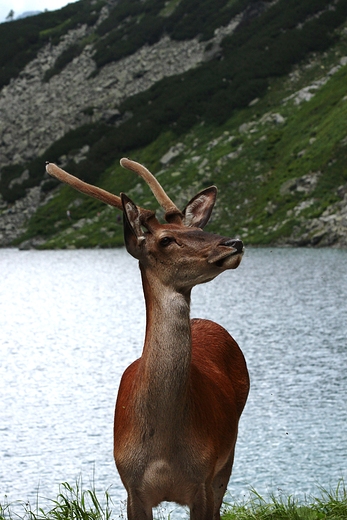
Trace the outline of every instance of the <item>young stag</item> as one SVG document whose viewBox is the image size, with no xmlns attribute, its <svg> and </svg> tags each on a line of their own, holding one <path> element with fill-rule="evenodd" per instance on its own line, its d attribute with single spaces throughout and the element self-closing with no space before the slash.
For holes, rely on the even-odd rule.
<svg viewBox="0 0 347 520">
<path fill-rule="evenodd" d="M 165 212 L 166 224 L 161 224 L 153 212 L 137 206 L 124 193 L 119 197 L 79 180 L 52 164 L 47 165 L 47 172 L 75 188 L 122 210 L 124 215 L 124 234 L 127 251 L 139 261 L 145 298 L 147 318 L 145 340 L 142 355 L 127 368 L 121 380 L 116 406 L 114 428 L 114 457 L 120 476 L 128 494 L 127 511 L 129 520 L 152 520 L 152 508 L 165 500 L 189 506 L 191 520 L 219 520 L 221 504 L 232 469 L 239 419 L 245 405 L 249 389 L 249 377 L 243 354 L 234 340 L 225 329 L 212 321 L 199 319 L 190 320 L 190 297 L 192 288 L 198 284 L 210 281 L 225 270 L 237 268 L 242 259 L 243 245 L 241 241 L 202 231 L 209 219 L 216 199 L 216 187 L 210 187 L 197 194 L 181 212 L 166 194 L 153 175 L 141 165 L 123 158 L 121 164 L 144 178 Z"/>
</svg>

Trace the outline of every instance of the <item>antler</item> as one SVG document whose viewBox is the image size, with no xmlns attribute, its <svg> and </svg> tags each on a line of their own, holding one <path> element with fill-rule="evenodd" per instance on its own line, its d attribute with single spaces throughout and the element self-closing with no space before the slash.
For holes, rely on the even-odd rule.
<svg viewBox="0 0 347 520">
<path fill-rule="evenodd" d="M 50 175 L 67 184 L 79 191 L 92 197 L 100 200 L 123 211 L 122 201 L 120 197 L 110 193 L 98 187 L 89 184 L 68 173 L 52 163 L 46 162 L 46 170 Z"/>
<path fill-rule="evenodd" d="M 122 158 L 120 163 L 123 167 L 133 171 L 146 181 L 158 202 L 165 211 L 165 219 L 169 222 L 181 223 L 183 218 L 183 214 L 177 207 L 165 192 L 161 185 L 149 170 L 140 164 L 127 158 Z M 46 162 L 46 171 L 52 176 L 81 192 L 92 197 L 100 200 L 123 211 L 122 201 L 120 197 L 110 193 L 105 190 L 87 183 L 68 173 L 52 163 Z M 150 212 L 139 207 L 143 216 L 148 216 Z"/>
<path fill-rule="evenodd" d="M 134 172 L 146 181 L 156 199 L 165 211 L 165 219 L 172 222 L 175 221 L 180 224 L 184 215 L 182 213 L 166 193 L 163 188 L 151 172 L 141 164 L 126 158 L 122 158 L 120 161 L 121 166 Z"/>
</svg>

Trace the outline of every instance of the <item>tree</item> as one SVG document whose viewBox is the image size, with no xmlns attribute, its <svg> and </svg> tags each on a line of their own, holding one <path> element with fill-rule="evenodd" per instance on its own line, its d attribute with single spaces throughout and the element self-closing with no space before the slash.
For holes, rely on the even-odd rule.
<svg viewBox="0 0 347 520">
<path fill-rule="evenodd" d="M 12 8 L 6 18 L 7 21 L 13 21 L 14 13 L 13 9 Z"/>
</svg>

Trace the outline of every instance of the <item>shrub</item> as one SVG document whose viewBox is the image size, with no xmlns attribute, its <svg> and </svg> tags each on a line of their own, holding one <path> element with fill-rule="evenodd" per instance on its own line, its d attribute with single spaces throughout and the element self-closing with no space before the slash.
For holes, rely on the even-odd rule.
<svg viewBox="0 0 347 520">
<path fill-rule="evenodd" d="M 56 60 L 53 67 L 46 72 L 43 79 L 44 82 L 49 82 L 50 78 L 59 73 L 76 57 L 80 55 L 83 49 L 83 45 L 76 43 L 68 47 Z"/>
</svg>

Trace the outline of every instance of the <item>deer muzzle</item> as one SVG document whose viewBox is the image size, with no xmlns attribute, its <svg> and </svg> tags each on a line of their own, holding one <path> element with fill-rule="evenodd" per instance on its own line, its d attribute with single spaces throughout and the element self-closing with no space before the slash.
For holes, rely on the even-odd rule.
<svg viewBox="0 0 347 520">
<path fill-rule="evenodd" d="M 238 239 L 223 239 L 214 249 L 210 254 L 208 258 L 208 263 L 213 264 L 219 267 L 223 268 L 234 268 L 238 266 L 241 260 L 244 250 L 243 242 Z M 232 262 L 227 262 L 229 258 Z M 237 259 L 233 257 L 239 257 Z"/>
</svg>

